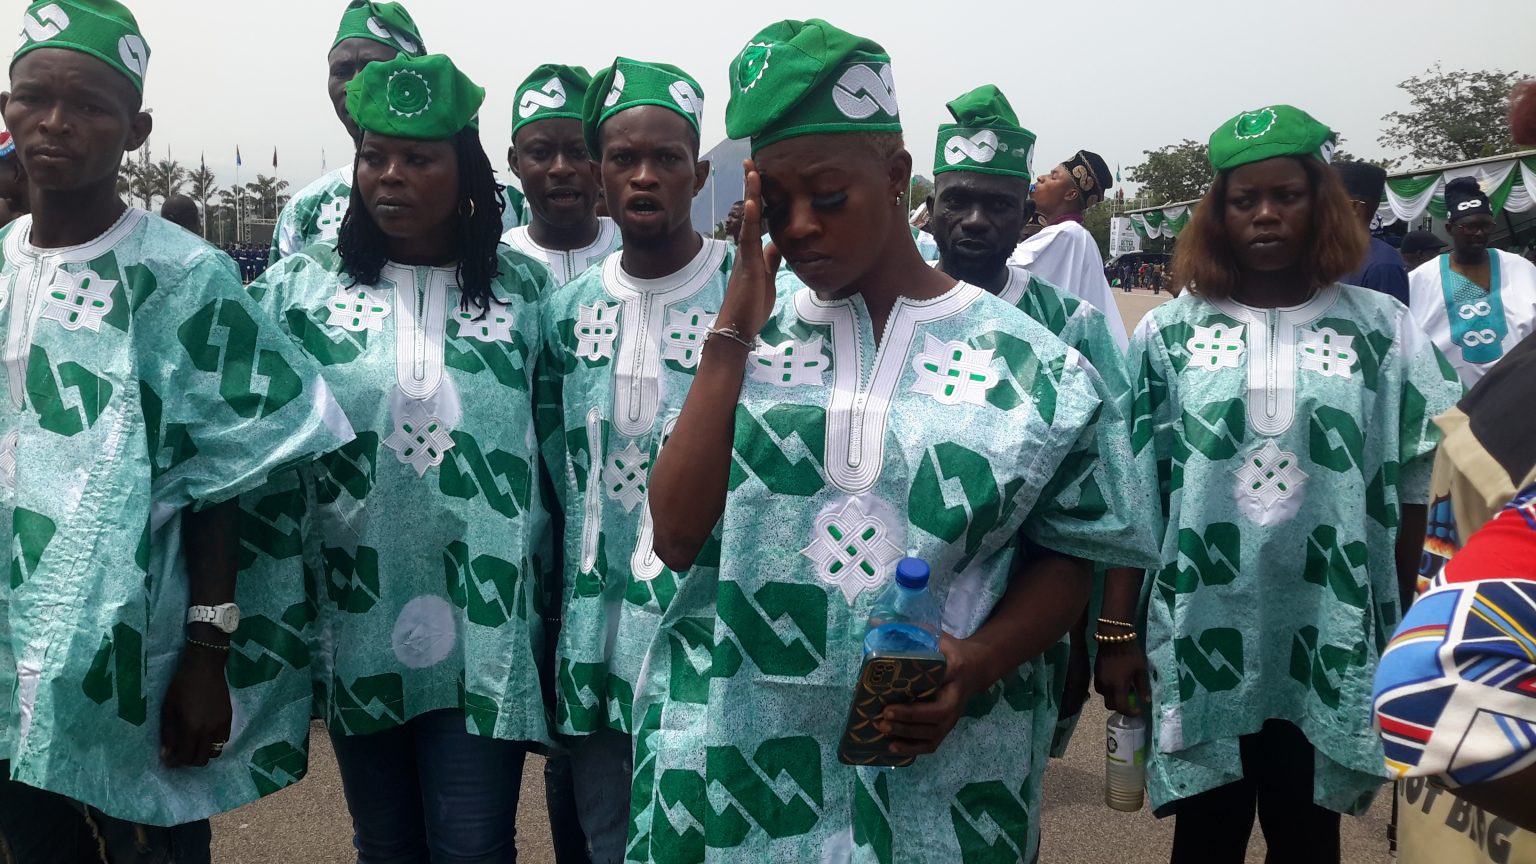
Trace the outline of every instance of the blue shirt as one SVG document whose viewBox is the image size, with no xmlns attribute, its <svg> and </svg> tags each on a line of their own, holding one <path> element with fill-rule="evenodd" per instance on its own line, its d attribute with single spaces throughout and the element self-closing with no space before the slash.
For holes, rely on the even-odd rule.
<svg viewBox="0 0 1536 864">
<path fill-rule="evenodd" d="M 1372 237 L 1366 261 L 1358 270 L 1341 280 L 1345 283 L 1369 288 L 1388 295 L 1407 305 L 1409 301 L 1409 284 L 1405 265 L 1399 252 L 1389 244 L 1377 237 Z"/>
</svg>

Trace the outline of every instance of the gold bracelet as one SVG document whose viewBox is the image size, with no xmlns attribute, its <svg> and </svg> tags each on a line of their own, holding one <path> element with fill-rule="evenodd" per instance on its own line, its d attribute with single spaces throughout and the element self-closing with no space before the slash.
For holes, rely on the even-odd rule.
<svg viewBox="0 0 1536 864">
<path fill-rule="evenodd" d="M 1099 624 L 1119 627 L 1134 631 L 1136 626 L 1131 623 L 1101 617 L 1096 620 Z"/>
<path fill-rule="evenodd" d="M 1133 629 L 1130 633 L 1121 635 L 1108 635 L 1097 632 L 1094 633 L 1095 640 L 1101 643 L 1118 644 L 1129 643 L 1139 638 L 1139 636 Z"/>
<path fill-rule="evenodd" d="M 717 336 L 721 336 L 736 342 L 751 351 L 755 350 L 755 346 L 756 339 L 750 342 L 746 340 L 734 326 L 719 328 L 711 328 L 706 331 L 706 343 L 710 337 Z"/>
<path fill-rule="evenodd" d="M 227 653 L 231 650 L 229 645 L 220 645 L 199 640 L 188 637 L 185 640 L 187 644 L 198 647 Z"/>
</svg>

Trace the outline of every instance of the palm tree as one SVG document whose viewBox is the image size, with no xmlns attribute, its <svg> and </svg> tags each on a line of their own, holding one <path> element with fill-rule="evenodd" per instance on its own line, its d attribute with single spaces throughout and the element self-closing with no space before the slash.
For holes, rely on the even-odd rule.
<svg viewBox="0 0 1536 864">
<path fill-rule="evenodd" d="M 290 186 L 288 181 L 259 174 L 257 180 L 246 185 L 245 189 L 253 199 L 255 218 L 276 220 L 278 214 L 277 210 L 281 206 L 280 193 Z"/>
<path fill-rule="evenodd" d="M 187 182 L 187 171 L 177 161 L 167 159 L 152 163 L 147 168 L 146 181 L 150 187 L 150 195 L 163 200 L 173 195 L 181 193 Z"/>
<path fill-rule="evenodd" d="M 215 216 L 207 207 L 207 201 L 218 194 L 218 184 L 213 172 L 207 169 L 207 164 L 200 164 L 196 170 L 187 175 L 187 183 L 192 184 L 192 196 L 203 210 L 203 237 L 211 237 L 215 233 L 209 227 L 209 221 Z"/>
<path fill-rule="evenodd" d="M 119 195 L 130 199 L 136 197 L 139 180 L 142 174 L 143 164 L 128 156 L 121 166 L 118 177 L 117 190 Z"/>
</svg>

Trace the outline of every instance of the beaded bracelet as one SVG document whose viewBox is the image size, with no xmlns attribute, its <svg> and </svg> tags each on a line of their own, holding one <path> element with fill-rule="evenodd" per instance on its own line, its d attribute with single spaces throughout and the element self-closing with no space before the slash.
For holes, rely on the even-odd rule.
<svg viewBox="0 0 1536 864">
<path fill-rule="evenodd" d="M 1138 634 L 1134 631 L 1121 635 L 1108 635 L 1097 632 L 1094 633 L 1095 640 L 1101 643 L 1119 644 L 1133 641 L 1138 638 Z"/>
<path fill-rule="evenodd" d="M 735 327 L 725 327 L 721 328 L 711 328 L 707 330 L 706 342 L 708 337 L 721 336 L 729 339 L 745 347 L 750 351 L 755 350 L 755 344 L 746 340 Z"/>
<path fill-rule="evenodd" d="M 1135 630 L 1135 625 L 1131 623 L 1117 620 L 1101 617 L 1097 619 L 1099 624 L 1124 628 L 1130 630 Z"/>
<path fill-rule="evenodd" d="M 230 651 L 230 646 L 211 643 L 187 637 L 185 640 L 187 644 L 194 646 L 226 653 Z"/>
</svg>

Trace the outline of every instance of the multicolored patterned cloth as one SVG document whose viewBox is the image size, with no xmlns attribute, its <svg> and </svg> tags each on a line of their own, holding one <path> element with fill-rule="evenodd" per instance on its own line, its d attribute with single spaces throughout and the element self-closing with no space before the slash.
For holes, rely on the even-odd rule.
<svg viewBox="0 0 1536 864">
<path fill-rule="evenodd" d="M 1495 779 L 1519 771 L 1536 761 L 1536 586 L 1536 485 L 1521 492 L 1500 514 L 1473 535 L 1434 579 L 1407 614 L 1383 655 L 1375 683 L 1375 710 L 1388 768 L 1398 777 L 1435 775 L 1453 787 Z"/>
</svg>

